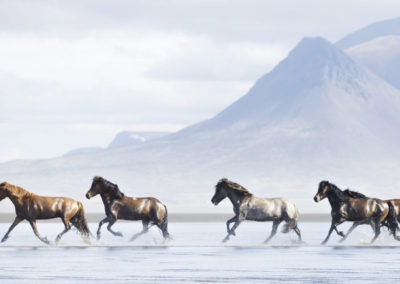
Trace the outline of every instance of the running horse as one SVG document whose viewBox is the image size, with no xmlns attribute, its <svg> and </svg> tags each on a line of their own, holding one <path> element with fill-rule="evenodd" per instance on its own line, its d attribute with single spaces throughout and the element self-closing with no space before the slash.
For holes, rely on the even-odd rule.
<svg viewBox="0 0 400 284">
<path fill-rule="evenodd" d="M 152 197 L 142 198 L 134 198 L 126 196 L 119 190 L 118 185 L 114 184 L 107 180 L 99 176 L 93 178 L 90 190 L 86 193 L 86 197 L 89 199 L 99 194 L 101 197 L 104 204 L 106 217 L 99 222 L 97 233 L 97 239 L 100 239 L 101 228 L 104 223 L 108 223 L 107 229 L 114 235 L 122 237 L 123 236 L 121 232 L 116 232 L 111 229 L 112 225 L 119 219 L 126 220 L 142 220 L 143 227 L 142 231 L 132 236 L 131 241 L 135 240 L 139 236 L 148 232 L 150 226 L 155 225 L 160 229 L 165 240 L 170 238 L 168 231 L 168 218 L 167 207 L 157 199 Z"/>
<path fill-rule="evenodd" d="M 393 236 L 396 240 L 400 241 L 400 237 L 396 235 L 396 231 L 400 229 L 398 225 L 399 215 L 399 202 L 400 200 L 396 199 L 391 199 L 393 200 L 383 200 L 388 204 L 389 208 L 389 212 L 387 216 L 381 225 L 387 227 L 390 231 Z M 370 198 L 361 193 L 347 189 L 343 192 L 350 197 L 357 199 L 368 199 Z M 345 240 L 348 235 L 358 226 L 364 224 L 368 224 L 365 222 L 354 222 L 347 233 L 346 233 L 344 238 L 341 241 Z"/>
<path fill-rule="evenodd" d="M 7 197 L 11 200 L 15 207 L 16 212 L 16 216 L 14 221 L 1 241 L 2 243 L 8 239 L 10 233 L 21 221 L 26 220 L 30 223 L 34 233 L 41 241 L 49 245 L 50 243 L 47 238 L 39 235 L 36 224 L 36 220 L 44 219 L 61 218 L 65 228 L 57 237 L 55 241 L 57 243 L 65 233 L 67 233 L 71 228 L 71 224 L 76 227 L 85 241 L 88 241 L 90 233 L 87 223 L 83 206 L 81 202 L 65 197 L 46 197 L 37 195 L 17 186 L 4 182 L 0 184 L 0 201 Z"/>
<path fill-rule="evenodd" d="M 335 185 L 326 181 L 321 181 L 319 185 L 318 191 L 314 198 L 314 202 L 318 202 L 326 198 L 328 198 L 331 208 L 331 214 L 332 218 L 331 225 L 327 236 L 321 244 L 325 244 L 329 239 L 329 238 L 334 229 L 337 234 L 343 237 L 342 242 L 354 228 L 361 224 L 370 224 L 375 234 L 370 243 L 374 242 L 380 233 L 380 227 L 385 223 L 383 222 L 388 221 L 390 226 L 397 226 L 390 217 L 389 213 L 391 213 L 389 204 L 385 201 L 375 198 L 360 198 L 341 190 Z M 337 230 L 337 226 L 346 221 L 351 221 L 355 222 L 346 235 L 342 232 Z"/>
<path fill-rule="evenodd" d="M 301 241 L 301 234 L 297 225 L 299 213 L 295 204 L 283 198 L 257 198 L 246 189 L 240 185 L 225 178 L 222 178 L 216 185 L 215 193 L 211 200 L 214 205 L 218 205 L 223 199 L 228 198 L 233 205 L 233 209 L 235 216 L 226 222 L 227 230 L 227 235 L 223 240 L 223 242 L 228 241 L 231 235 L 236 235 L 235 231 L 240 224 L 245 220 L 262 221 L 272 221 L 273 223 L 271 232 L 269 236 L 265 241 L 266 244 L 276 233 L 278 227 L 282 220 L 286 222 L 283 232 L 287 233 L 292 229 L 298 236 L 298 240 Z M 232 221 L 235 224 L 230 228 Z"/>
</svg>

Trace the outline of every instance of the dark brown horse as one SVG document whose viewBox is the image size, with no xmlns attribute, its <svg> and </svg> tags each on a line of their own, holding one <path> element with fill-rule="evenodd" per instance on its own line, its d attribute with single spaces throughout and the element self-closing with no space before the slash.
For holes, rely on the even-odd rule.
<svg viewBox="0 0 400 284">
<path fill-rule="evenodd" d="M 97 176 L 93 178 L 91 187 L 85 196 L 89 199 L 100 193 L 105 208 L 105 212 L 107 217 L 100 221 L 97 232 L 97 238 L 100 239 L 101 227 L 104 223 L 108 223 L 107 229 L 115 236 L 122 236 L 122 233 L 118 232 L 114 232 L 111 228 L 114 223 L 119 219 L 126 220 L 142 220 L 143 227 L 142 231 L 132 236 L 131 241 L 132 241 L 149 230 L 149 226 L 156 225 L 162 232 L 164 239 L 170 238 L 168 231 L 168 220 L 167 207 L 157 199 L 151 197 L 143 198 L 134 198 L 125 196 L 119 189 L 117 185 L 112 183 L 101 177 Z"/>
<path fill-rule="evenodd" d="M 388 203 L 382 200 L 374 198 L 367 198 L 363 199 L 351 197 L 333 184 L 326 181 L 321 181 L 319 185 L 318 191 L 314 198 L 314 202 L 318 202 L 327 197 L 331 206 L 331 211 L 332 221 L 330 229 L 327 236 L 321 244 L 325 244 L 328 240 L 334 229 L 344 240 L 347 236 L 354 228 L 350 228 L 349 232 L 345 235 L 337 229 L 337 226 L 346 221 L 353 221 L 357 224 L 370 224 L 375 233 L 375 234 L 371 242 L 374 242 L 380 233 L 380 228 L 389 213 L 389 207 Z"/>
<path fill-rule="evenodd" d="M 88 240 L 90 233 L 87 223 L 82 203 L 66 197 L 49 197 L 39 196 L 30 192 L 29 192 L 22 188 L 5 182 L 0 184 L 0 200 L 8 197 L 15 206 L 16 214 L 15 220 L 3 238 L 2 242 L 6 241 L 10 233 L 21 221 L 26 220 L 29 222 L 36 236 L 44 243 L 49 244 L 49 242 L 46 237 L 41 237 L 37 230 L 36 224 L 36 220 L 44 219 L 61 218 L 65 228 L 56 238 L 56 243 L 60 240 L 63 235 L 71 229 L 70 223 L 76 227 L 81 234 L 82 238 L 86 241 Z"/>
<path fill-rule="evenodd" d="M 396 235 L 396 231 L 400 229 L 398 225 L 399 213 L 400 200 L 396 199 L 392 199 L 394 200 L 383 200 L 388 204 L 389 208 L 389 212 L 387 216 L 383 222 L 382 221 L 382 226 L 384 226 L 388 228 L 393 236 L 396 240 L 400 240 L 400 237 Z M 361 193 L 347 189 L 343 192 L 350 197 L 357 199 L 368 199 L 370 198 Z M 353 224 L 342 240 L 343 240 L 358 226 L 364 224 L 368 224 L 364 222 L 354 222 Z"/>
</svg>

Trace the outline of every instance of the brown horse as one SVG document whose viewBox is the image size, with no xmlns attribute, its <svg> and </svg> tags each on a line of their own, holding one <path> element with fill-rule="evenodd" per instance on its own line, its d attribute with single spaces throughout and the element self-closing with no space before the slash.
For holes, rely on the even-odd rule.
<svg viewBox="0 0 400 284">
<path fill-rule="evenodd" d="M 388 203 L 382 200 L 374 198 L 355 198 L 350 196 L 333 184 L 326 181 L 321 181 L 319 185 L 318 191 L 314 198 L 314 202 L 318 202 L 327 197 L 331 206 L 331 211 L 332 221 L 330 229 L 327 236 L 321 244 L 325 244 L 328 240 L 334 229 L 338 235 L 342 236 L 344 240 L 347 236 L 356 226 L 352 227 L 346 235 L 338 231 L 337 226 L 346 221 L 354 221 L 354 224 L 370 224 L 373 229 L 375 234 L 371 242 L 374 242 L 380 233 L 380 228 L 389 213 L 389 207 Z"/>
<path fill-rule="evenodd" d="M 400 200 L 396 199 L 391 199 L 393 200 L 383 200 L 388 204 L 389 208 L 389 212 L 387 216 L 383 222 L 382 221 L 382 226 L 384 226 L 388 228 L 395 239 L 399 241 L 400 237 L 396 235 L 396 231 L 400 229 L 398 225 L 400 209 Z M 347 189 L 343 191 L 346 195 L 347 195 L 353 198 L 358 199 L 368 199 L 370 198 L 361 193 Z M 342 240 L 343 240 L 358 226 L 364 224 L 368 224 L 364 222 L 354 222 L 353 224 Z"/>
<path fill-rule="evenodd" d="M 87 223 L 82 203 L 66 197 L 44 197 L 31 193 L 20 187 L 4 182 L 0 184 L 0 201 L 7 197 L 11 200 L 15 207 L 16 215 L 15 220 L 3 238 L 2 242 L 6 241 L 10 233 L 21 221 L 26 220 L 29 222 L 36 236 L 44 243 L 49 244 L 49 242 L 46 237 L 41 237 L 37 230 L 36 224 L 36 220 L 56 218 L 61 218 L 65 228 L 56 238 L 56 243 L 60 240 L 63 235 L 71 229 L 70 222 L 78 229 L 85 241 L 88 240 L 90 233 Z"/>
<path fill-rule="evenodd" d="M 170 238 L 168 231 L 168 220 L 167 207 L 157 199 L 151 197 L 143 198 L 134 198 L 125 196 L 119 189 L 117 185 L 112 183 L 101 177 L 97 176 L 93 178 L 91 187 L 85 196 L 89 199 L 100 193 L 105 209 L 105 213 L 107 217 L 100 221 L 97 232 L 97 239 L 100 239 L 101 227 L 103 224 L 108 222 L 107 228 L 113 235 L 122 237 L 122 233 L 118 232 L 114 232 L 111 228 L 114 223 L 119 219 L 126 220 L 142 220 L 143 227 L 142 231 L 132 236 L 131 241 L 135 240 L 139 236 L 148 232 L 149 226 L 156 225 L 162 232 L 164 239 Z"/>
</svg>

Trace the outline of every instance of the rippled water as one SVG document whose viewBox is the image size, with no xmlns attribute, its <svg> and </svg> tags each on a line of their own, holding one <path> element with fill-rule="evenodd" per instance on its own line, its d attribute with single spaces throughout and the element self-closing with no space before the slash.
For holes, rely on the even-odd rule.
<svg viewBox="0 0 400 284">
<path fill-rule="evenodd" d="M 329 223 L 304 223 L 300 225 L 305 243 L 299 245 L 291 242 L 297 238 L 294 234 L 279 234 L 267 245 L 261 244 L 271 230 L 271 223 L 243 223 L 237 230 L 237 236 L 225 245 L 220 242 L 225 235 L 225 223 L 170 223 L 170 232 L 175 240 L 164 243 L 157 229 L 153 228 L 149 234 L 143 236 L 133 243 L 128 241 L 131 235 L 140 230 L 140 223 L 115 223 L 114 228 L 125 234 L 124 238 L 113 237 L 104 227 L 101 241 L 93 240 L 91 245 L 84 244 L 75 232 L 69 232 L 58 245 L 46 246 L 36 239 L 28 224 L 22 223 L 12 232 L 9 240 L 0 245 L 0 282 L 28 283 L 59 282 L 89 282 L 104 283 L 127 282 L 147 283 L 206 282 L 234 282 L 238 283 L 255 282 L 327 282 L 336 283 L 361 282 L 384 282 L 391 283 L 400 280 L 400 243 L 393 240 L 385 231 L 373 246 L 368 243 L 372 236 L 372 230 L 367 226 L 360 226 L 345 243 L 339 245 L 337 236 L 333 235 L 328 245 L 323 246 L 319 244 L 325 236 L 329 227 Z M 38 228 L 42 235 L 52 239 L 63 229 L 61 223 L 39 223 Z M 0 235 L 4 234 L 10 224 L 0 224 Z M 95 231 L 97 224 L 90 224 L 91 230 Z"/>
</svg>

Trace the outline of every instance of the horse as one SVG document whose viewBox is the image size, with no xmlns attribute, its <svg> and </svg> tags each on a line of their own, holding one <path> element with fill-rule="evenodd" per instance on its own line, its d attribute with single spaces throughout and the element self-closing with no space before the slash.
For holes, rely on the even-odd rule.
<svg viewBox="0 0 400 284">
<path fill-rule="evenodd" d="M 400 236 L 396 236 L 396 231 L 400 229 L 398 225 L 399 216 L 399 212 L 400 200 L 396 199 L 391 199 L 393 200 L 382 200 L 387 203 L 389 207 L 389 212 L 387 216 L 383 222 L 382 221 L 382 226 L 384 226 L 388 228 L 393 236 L 395 240 L 400 240 Z M 370 198 L 361 193 L 347 189 L 343 191 L 343 192 L 350 197 L 357 199 L 368 199 Z M 368 224 L 364 222 L 354 222 L 352 226 L 349 230 L 347 234 L 344 236 L 346 237 L 358 226 L 364 224 Z M 343 241 L 345 238 L 341 240 Z"/>
<path fill-rule="evenodd" d="M 301 233 L 297 225 L 299 213 L 295 204 L 283 198 L 260 198 L 256 197 L 246 189 L 240 185 L 225 178 L 223 178 L 215 185 L 215 193 L 211 200 L 214 205 L 218 205 L 221 201 L 227 197 L 233 205 L 233 209 L 235 216 L 226 222 L 227 230 L 227 235 L 223 240 L 223 242 L 228 241 L 231 235 L 235 236 L 236 235 L 235 231 L 243 220 L 264 221 L 273 221 L 272 230 L 269 236 L 264 243 L 268 243 L 276 233 L 279 225 L 282 221 L 286 222 L 283 232 L 286 233 L 293 229 L 298 236 L 298 239 L 301 243 Z M 230 226 L 232 222 L 235 222 L 231 229 Z"/>
<path fill-rule="evenodd" d="M 384 200 L 387 202 L 391 205 L 393 206 L 396 218 L 399 223 L 400 221 L 400 199 L 391 199 L 389 200 Z"/>
<path fill-rule="evenodd" d="M 355 198 L 341 190 L 335 185 L 326 181 L 321 181 L 319 184 L 318 191 L 314 197 L 314 201 L 318 202 L 326 198 L 328 198 L 331 208 L 331 214 L 332 218 L 331 225 L 327 236 L 322 243 L 325 245 L 334 229 L 338 235 L 342 236 L 342 241 L 345 240 L 349 233 L 356 227 L 361 224 L 370 224 L 375 234 L 371 242 L 372 244 L 380 234 L 380 227 L 387 217 L 389 213 L 389 206 L 387 202 L 376 198 Z M 353 221 L 355 222 L 346 235 L 342 232 L 337 230 L 337 226 L 346 221 Z"/>
<path fill-rule="evenodd" d="M 18 186 L 5 182 L 0 183 L 0 201 L 7 197 L 11 200 L 15 207 L 16 212 L 16 216 L 14 221 L 7 232 L 2 239 L 1 242 L 5 242 L 8 238 L 10 233 L 21 221 L 26 220 L 30 223 L 34 233 L 41 241 L 47 244 L 51 244 L 46 237 L 40 236 L 36 224 L 36 220 L 57 218 L 61 218 L 65 228 L 57 237 L 55 241 L 57 243 L 60 241 L 61 237 L 71 229 L 71 224 L 77 228 L 85 242 L 89 240 L 90 232 L 85 215 L 84 209 L 82 203 L 73 199 L 64 197 L 50 197 L 40 196 L 30 192 Z"/>
<path fill-rule="evenodd" d="M 121 232 L 116 232 L 111 229 L 112 225 L 119 219 L 126 220 L 142 220 L 143 227 L 142 231 L 132 236 L 130 240 L 131 242 L 141 235 L 147 233 L 151 226 L 156 225 L 161 231 L 165 240 L 170 238 L 168 231 L 168 216 L 167 207 L 157 199 L 152 197 L 142 198 L 135 198 L 126 196 L 119 190 L 118 185 L 114 184 L 107 180 L 99 176 L 94 176 L 91 187 L 85 196 L 89 199 L 99 194 L 100 194 L 105 208 L 106 217 L 99 222 L 97 233 L 97 239 L 100 239 L 101 228 L 104 223 L 108 223 L 107 229 L 115 236 L 123 236 Z"/>
</svg>

